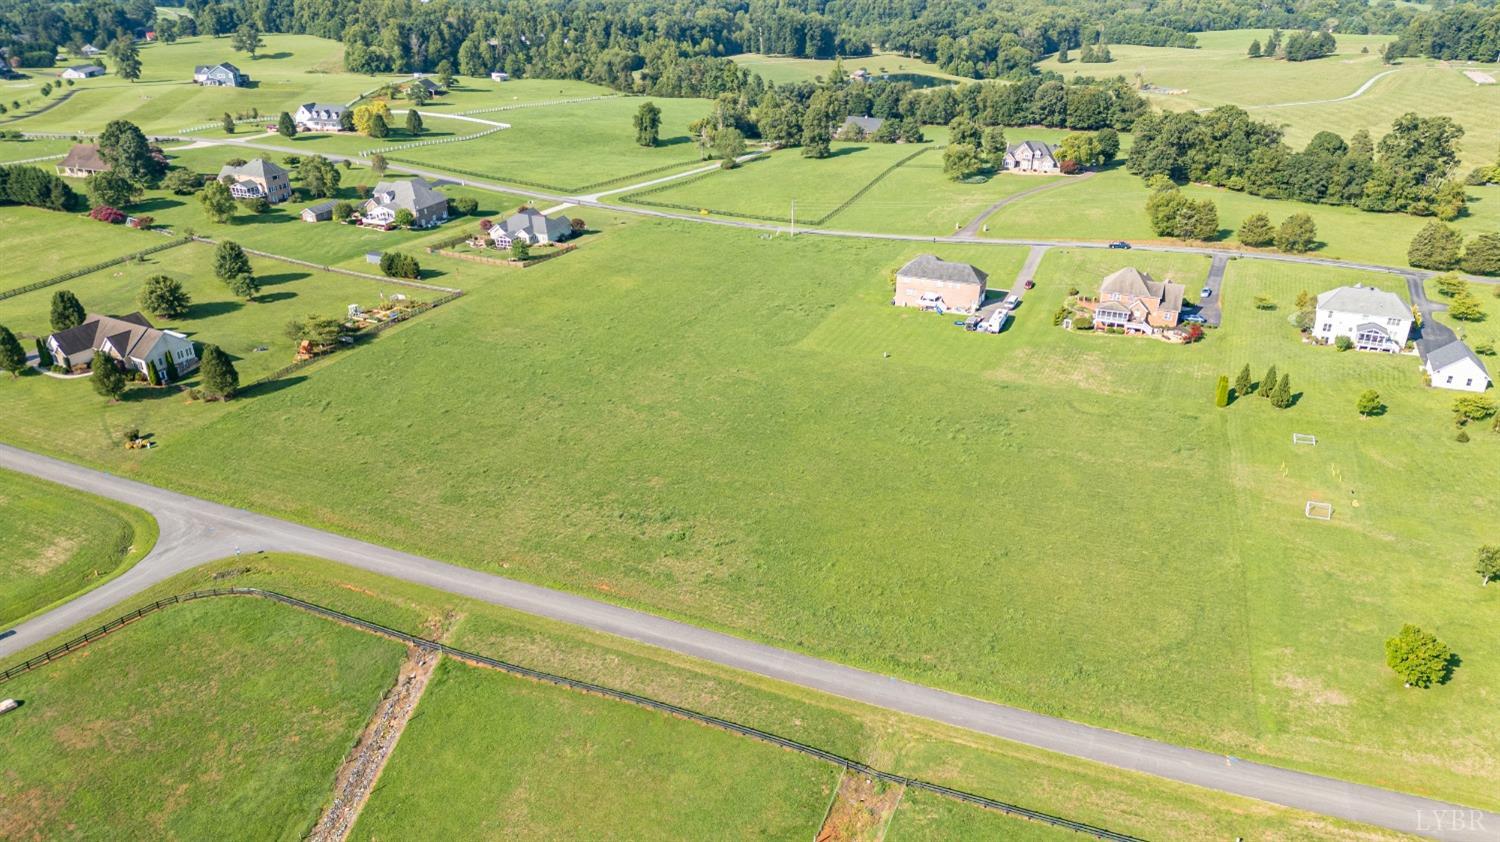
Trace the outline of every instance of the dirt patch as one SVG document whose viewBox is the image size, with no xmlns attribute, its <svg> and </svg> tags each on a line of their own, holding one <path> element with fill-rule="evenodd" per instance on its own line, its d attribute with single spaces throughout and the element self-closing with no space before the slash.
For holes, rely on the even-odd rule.
<svg viewBox="0 0 1500 842">
<path fill-rule="evenodd" d="M 325 811 L 306 838 L 310 842 L 342 842 L 349 834 L 418 703 L 439 659 L 439 653 L 430 649 L 410 647 L 393 686 L 382 700 L 356 744 L 341 766 L 336 776 L 333 802 Z"/>
<path fill-rule="evenodd" d="M 816 837 L 816 842 L 880 842 L 904 793 L 904 786 L 887 784 L 863 774 L 846 770 L 825 820 Z"/>
<path fill-rule="evenodd" d="M 71 559 L 76 552 L 80 543 L 76 537 L 61 535 L 53 539 L 50 544 L 40 550 L 32 557 L 21 561 L 20 566 L 29 573 L 39 575 L 47 573 Z"/>
<path fill-rule="evenodd" d="M 1474 70 L 1466 70 L 1463 74 L 1477 85 L 1492 85 L 1496 84 L 1496 79 L 1490 74 L 1485 72 Z"/>
</svg>

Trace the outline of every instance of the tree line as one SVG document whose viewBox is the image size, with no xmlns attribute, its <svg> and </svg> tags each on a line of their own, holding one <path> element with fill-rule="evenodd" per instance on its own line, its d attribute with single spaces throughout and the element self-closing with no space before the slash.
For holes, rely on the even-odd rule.
<svg viewBox="0 0 1500 842">
<path fill-rule="evenodd" d="M 1377 143 L 1366 131 L 1357 132 L 1347 140 L 1329 130 L 1317 133 L 1302 150 L 1294 150 L 1284 142 L 1280 127 L 1253 119 L 1241 108 L 1223 105 L 1208 113 L 1145 113 L 1134 122 L 1134 145 L 1126 168 L 1146 179 L 1161 175 L 1176 183 L 1201 182 L 1269 198 L 1349 206 L 1376 212 L 1400 212 L 1452 220 L 1465 209 L 1466 199 L 1462 182 L 1452 176 L 1458 160 L 1457 143 L 1465 131 L 1450 118 L 1403 114 Z"/>
</svg>

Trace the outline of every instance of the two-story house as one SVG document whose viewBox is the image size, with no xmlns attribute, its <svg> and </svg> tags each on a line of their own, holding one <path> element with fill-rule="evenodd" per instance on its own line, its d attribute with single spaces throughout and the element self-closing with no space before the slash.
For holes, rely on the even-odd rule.
<svg viewBox="0 0 1500 842">
<path fill-rule="evenodd" d="M 258 158 L 238 166 L 224 165 L 218 176 L 220 181 L 226 183 L 232 196 L 237 199 L 264 198 L 274 205 L 288 200 L 292 196 L 288 171 L 274 163 L 263 158 Z"/>
<path fill-rule="evenodd" d="M 1357 350 L 1394 353 L 1402 351 L 1408 339 L 1414 320 L 1411 310 L 1401 298 L 1393 293 L 1358 284 L 1336 288 L 1318 295 L 1312 335 L 1321 343 L 1331 343 L 1341 336 L 1350 338 Z"/>
<path fill-rule="evenodd" d="M 1176 327 L 1179 321 L 1186 291 L 1183 285 L 1169 280 L 1156 282 L 1149 274 L 1127 266 L 1107 276 L 1101 283 L 1098 299 L 1094 306 L 1093 326 L 1095 330 L 1121 329 L 1128 333 L 1152 334 Z"/>
<path fill-rule="evenodd" d="M 914 258 L 897 271 L 895 296 L 892 301 L 895 306 L 912 307 L 943 313 L 948 312 L 971 314 L 979 310 L 985 298 L 987 287 L 987 273 L 969 264 L 945 261 L 931 254 L 922 254 Z"/>
<path fill-rule="evenodd" d="M 370 198 L 362 206 L 361 217 L 366 224 L 385 226 L 394 224 L 397 213 L 402 209 L 411 212 L 413 219 L 411 228 L 424 228 L 436 225 L 448 218 L 448 199 L 419 177 L 401 180 L 383 181 L 377 184 Z"/>
<path fill-rule="evenodd" d="M 345 115 L 350 111 L 346 106 L 336 104 L 306 103 L 299 106 L 293 117 L 294 122 L 299 131 L 322 132 L 336 132 L 341 131 Z"/>
<path fill-rule="evenodd" d="M 202 86 L 233 87 L 246 87 L 250 81 L 249 77 L 244 74 L 235 66 L 227 62 L 214 65 L 204 65 L 195 67 L 193 81 Z"/>
<path fill-rule="evenodd" d="M 1061 173 L 1060 166 L 1055 156 L 1055 150 L 1051 145 L 1038 141 L 1026 140 L 1008 147 L 1002 162 L 1002 170 L 1029 173 Z"/>
</svg>

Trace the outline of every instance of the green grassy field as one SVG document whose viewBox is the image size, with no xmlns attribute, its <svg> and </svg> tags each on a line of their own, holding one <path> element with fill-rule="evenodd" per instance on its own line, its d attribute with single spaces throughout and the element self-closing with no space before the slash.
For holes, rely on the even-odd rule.
<svg viewBox="0 0 1500 842">
<path fill-rule="evenodd" d="M 157 528 L 153 518 L 139 510 L 8 471 L 0 471 L 0 508 L 6 516 L 0 519 L 0 629 L 7 628 L 22 618 L 68 596 L 103 583 L 144 556 L 156 542 Z"/>
<path fill-rule="evenodd" d="M 1146 838 L 1168 840 L 1235 836 L 1373 842 L 1395 835 L 1055 755 L 776 682 L 604 634 L 598 634 L 313 559 L 256 554 L 252 563 L 230 558 L 175 577 L 139 596 L 140 602 L 196 588 L 238 586 L 270 588 L 428 637 L 441 627 L 449 644 L 533 667 L 642 694 L 760 728 L 900 772 Z M 521 683 L 528 696 L 546 702 L 541 720 L 558 725 L 550 710 L 584 710 L 575 733 L 599 720 L 644 724 L 625 731 L 634 738 L 629 748 L 601 738 L 594 747 L 596 755 L 650 763 L 660 756 L 624 750 L 642 744 L 639 734 L 680 733 L 694 758 L 716 745 L 725 758 L 760 754 L 764 747 L 721 742 L 721 735 L 677 720 L 639 719 L 637 708 L 599 707 L 601 699 L 567 699 L 564 691 Z M 909 793 L 890 832 L 956 838 L 1042 832 L 1037 826 Z M 453 667 L 467 678 L 488 678 L 487 699 L 515 683 Z M 519 729 L 496 735 L 481 725 L 483 739 L 518 744 L 525 738 Z M 458 703 L 441 710 L 445 729 L 455 719 L 475 715 Z M 630 779 L 654 798 L 669 795 L 653 778 Z M 595 790 L 609 794 L 608 806 L 624 800 L 612 781 Z M 474 775 L 506 775 L 503 764 L 482 764 Z M 797 765 L 795 756 L 775 753 L 779 770 Z M 413 729 L 428 715 L 424 708 L 413 723 Z M 549 759 L 527 757 L 527 763 L 546 763 Z"/>
<path fill-rule="evenodd" d="M 873 668 L 1055 714 L 1395 787 L 1488 804 L 1481 781 L 1500 760 L 1472 740 L 1493 716 L 1482 698 L 1500 668 L 1478 618 L 1489 594 L 1469 580 L 1466 558 L 1485 537 L 1482 499 L 1468 485 L 1500 462 L 1500 442 L 1486 435 L 1464 449 L 1448 441 L 1448 398 L 1422 389 L 1414 359 L 1325 354 L 1301 345 L 1285 320 L 1297 287 L 1320 291 L 1362 274 L 1240 261 L 1230 270 L 1226 327 L 1195 348 L 1066 334 L 1049 323 L 1070 284 L 1084 288 L 1126 261 L 1191 281 L 1207 268 L 1204 258 L 1095 252 L 1049 254 L 1014 326 L 999 338 L 963 333 L 942 317 L 889 309 L 887 276 L 921 244 L 760 239 L 750 232 L 642 222 L 567 257 L 494 283 L 287 388 L 158 434 L 164 446 L 145 460 L 90 446 L 97 429 L 26 444 L 75 454 L 154 482 L 362 535 L 380 522 L 383 540 L 468 565 L 592 593 Z M 1404 692 L 1379 657 L 1383 638 L 1408 621 L 1435 628 L 1466 660 L 1451 686 L 1424 693 Z M 1211 384 L 1244 364 L 1284 366 L 1304 398 L 1280 414 L 1261 403 L 1215 411 Z M 1305 498 L 1348 495 L 1342 475 L 1364 504 L 1323 525 L 1302 517 Z M 346 471 L 374 454 L 407 451 L 421 438 L 421 460 L 390 460 L 353 486 Z M 1362 423 L 1352 401 L 1371 384 L 1388 393 L 1389 416 Z M 999 279 L 1011 278 L 1023 252 L 987 257 L 939 248 L 939 254 L 978 260 Z M 1289 451 L 1291 432 L 1313 432 L 1329 444 L 1314 451 Z M 922 516 L 950 506 L 984 513 L 961 523 Z M 369 400 L 369 385 L 400 370 L 401 385 Z M 1284 308 L 1268 315 L 1249 303 L 1262 288 Z M 1418 568 L 1393 535 L 1428 547 Z M 33 394 L 23 391 L 17 412 L 36 418 Z M 567 279 L 589 278 L 587 307 Z M 1097 511 L 1113 512 L 1110 531 L 1093 528 Z"/>
<path fill-rule="evenodd" d="M 779 84 L 813 81 L 820 78 L 827 79 L 835 64 L 833 60 L 808 59 L 753 53 L 745 53 L 732 57 L 737 64 L 760 75 L 768 82 Z M 903 56 L 895 53 L 877 52 L 870 56 L 845 58 L 843 62 L 845 72 L 850 73 L 863 68 L 874 76 L 889 74 L 907 81 L 920 82 L 919 88 L 933 83 L 923 80 L 905 79 L 907 75 L 928 77 L 938 81 L 952 81 L 958 78 L 919 58 Z"/>
<path fill-rule="evenodd" d="M 77 838 L 298 839 L 308 830 L 331 792 L 335 770 L 396 673 L 401 646 L 260 600 L 223 600 L 177 606 L 146 618 L 72 656 L 7 682 L 4 693 L 25 703 L 0 721 L 7 756 L 0 789 L 0 834 L 10 838 L 43 838 L 63 832 Z"/>
<path fill-rule="evenodd" d="M 1076 832 L 1008 817 L 1000 813 L 979 809 L 924 792 L 907 790 L 883 838 L 892 842 L 940 842 L 944 840 L 1006 840 L 1010 842 L 1064 842 L 1078 839 Z"/>
<path fill-rule="evenodd" d="M 0 142 L 0 165 L 32 160 L 35 165 L 45 169 L 51 166 L 51 161 L 36 162 L 32 159 L 40 158 L 45 156 L 64 155 L 73 145 L 71 140 L 30 139 L 23 140 L 7 139 Z"/>
<path fill-rule="evenodd" d="M 1199 49 L 1187 49 L 1110 45 L 1115 61 L 1105 65 L 1078 63 L 1059 64 L 1054 55 L 1038 66 L 1068 76 L 1123 77 L 1180 93 L 1147 93 L 1148 99 L 1166 110 L 1189 110 L 1232 104 L 1247 108 L 1255 117 L 1285 126 L 1288 141 L 1299 148 L 1320 130 L 1333 130 L 1346 137 L 1363 128 L 1377 138 L 1389 129 L 1392 121 L 1406 112 L 1452 116 L 1468 131 L 1461 145 L 1466 167 L 1493 162 L 1500 131 L 1490 117 L 1500 105 L 1500 87 L 1475 85 L 1460 72 L 1471 67 L 1495 74 L 1497 65 L 1441 62 L 1409 57 L 1394 66 L 1383 65 L 1377 50 L 1390 36 L 1337 35 L 1338 51 L 1333 57 L 1299 63 L 1246 57 L 1251 40 L 1267 41 L 1269 29 L 1196 33 Z M 1379 74 L 1394 70 L 1358 97 L 1342 102 Z"/>
<path fill-rule="evenodd" d="M 170 44 L 153 43 L 141 46 L 142 77 L 134 84 L 111 74 L 79 82 L 66 102 L 48 111 L 7 124 L 7 128 L 26 131 L 97 132 L 111 119 L 128 118 L 147 132 L 177 132 L 200 124 L 217 122 L 223 113 L 239 114 L 253 108 L 271 116 L 307 101 L 344 102 L 395 77 L 374 77 L 342 73 L 342 43 L 310 36 L 267 33 L 263 37 L 265 45 L 254 60 L 231 49 L 229 38 L 193 37 Z M 198 87 L 191 82 L 194 66 L 230 61 L 251 77 L 253 86 L 236 89 Z M 0 99 L 13 97 L 9 87 L 27 83 L 0 83 Z"/>
<path fill-rule="evenodd" d="M 837 779 L 837 770 L 819 761 L 636 707 L 447 661 L 440 665 L 351 837 L 357 839 L 407 838 L 434 834 L 445 837 L 690 839 L 809 838 L 814 835 Z"/>
<path fill-rule="evenodd" d="M 398 156 L 404 160 L 435 168 L 466 170 L 494 180 L 544 184 L 563 193 L 576 193 L 612 180 L 624 180 L 643 173 L 679 165 L 684 169 L 701 164 L 699 152 L 687 133 L 687 124 L 708 114 L 709 104 L 705 99 L 651 99 L 662 110 L 661 143 L 652 149 L 635 144 L 632 118 L 644 100 L 637 98 L 610 98 L 597 101 L 523 109 L 516 112 L 482 116 L 512 124 L 512 128 L 476 140 L 416 149 Z"/>
<path fill-rule="evenodd" d="M 193 300 L 186 316 L 179 319 L 152 319 L 154 326 L 178 330 L 200 343 L 217 344 L 230 354 L 244 383 L 291 363 L 296 343 L 284 335 L 285 323 L 310 314 L 343 319 L 348 304 L 359 304 L 367 309 L 379 303 L 382 295 L 402 293 L 420 300 L 422 294 L 407 287 L 307 269 L 263 258 L 252 258 L 252 265 L 262 285 L 262 293 L 252 302 L 237 299 L 213 274 L 214 246 L 191 243 L 148 256 L 144 261 L 125 263 L 56 286 L 0 301 L 0 322 L 18 333 L 39 336 L 50 332 L 49 317 L 51 295 L 62 288 L 72 291 L 89 312 L 119 315 L 139 310 L 138 294 L 146 278 L 163 273 L 180 281 Z M 66 383 L 80 394 L 93 394 L 85 380 Z"/>
<path fill-rule="evenodd" d="M 111 225 L 91 220 L 81 214 L 70 214 L 29 207 L 6 207 L 4 211 L 8 257 L 0 266 L 0 290 L 9 290 L 119 256 L 131 254 L 160 244 L 166 240 L 159 235 L 118 225 Z M 86 248 L 75 244 L 87 241 Z"/>
</svg>

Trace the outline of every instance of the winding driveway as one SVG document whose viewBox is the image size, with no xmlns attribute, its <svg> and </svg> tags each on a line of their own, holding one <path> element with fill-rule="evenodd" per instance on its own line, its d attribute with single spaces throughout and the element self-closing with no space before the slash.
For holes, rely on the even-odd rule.
<svg viewBox="0 0 1500 842">
<path fill-rule="evenodd" d="M 1381 79 L 1400 71 L 1400 68 L 1392 68 L 1376 74 L 1366 81 L 1352 93 L 1341 97 L 1320 100 L 1288 102 L 1246 106 L 1240 106 L 1247 111 L 1337 103 L 1353 100 L 1367 93 L 1372 86 Z M 1198 113 L 1206 113 L 1212 111 L 1214 107 L 1204 107 L 1194 110 Z"/>
<path fill-rule="evenodd" d="M 99 615 L 157 583 L 209 561 L 243 553 L 278 551 L 321 557 L 383 575 L 632 640 L 890 710 L 918 716 L 1067 755 L 1312 812 L 1454 842 L 1497 842 L 1500 816 L 1428 799 L 1190 749 L 955 694 L 583 597 L 453 565 L 279 519 L 214 503 L 0 444 L 0 467 L 143 508 L 157 519 L 161 531 L 156 546 L 146 558 L 121 576 L 21 625 L 0 641 L 0 657 L 8 656 Z"/>
</svg>

